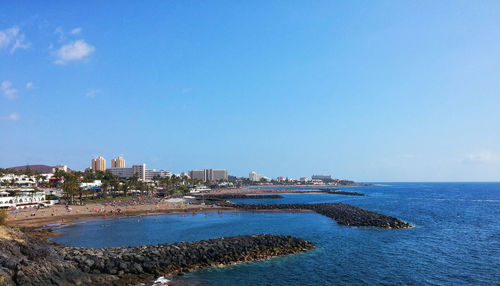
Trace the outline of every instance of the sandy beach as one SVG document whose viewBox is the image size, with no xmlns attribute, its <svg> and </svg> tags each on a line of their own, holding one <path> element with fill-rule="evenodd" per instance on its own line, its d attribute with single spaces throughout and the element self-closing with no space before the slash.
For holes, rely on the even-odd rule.
<svg viewBox="0 0 500 286">
<path fill-rule="evenodd" d="M 216 207 L 208 205 L 188 204 L 183 200 L 175 199 L 168 200 L 162 199 L 116 199 L 118 200 L 88 203 L 84 205 L 72 205 L 68 207 L 61 205 L 56 205 L 42 209 L 37 210 L 32 208 L 14 211 L 9 212 L 8 221 L 9 225 L 21 227 L 40 227 L 50 224 L 63 223 L 69 223 L 76 220 L 97 218 L 159 214 L 195 212 L 202 211 L 219 211 L 228 210 L 232 208 Z"/>
</svg>

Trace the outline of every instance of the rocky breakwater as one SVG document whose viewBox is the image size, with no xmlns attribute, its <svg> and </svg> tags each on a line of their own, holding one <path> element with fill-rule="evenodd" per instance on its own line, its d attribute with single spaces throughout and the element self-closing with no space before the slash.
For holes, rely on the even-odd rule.
<svg viewBox="0 0 500 286">
<path fill-rule="evenodd" d="M 354 226 L 374 227 L 385 228 L 391 228 L 395 229 L 408 228 L 412 227 L 410 224 L 393 217 L 370 211 L 361 208 L 346 204 L 338 203 L 301 204 L 233 204 L 226 201 L 225 206 L 231 206 L 239 209 L 248 210 L 275 210 L 279 209 L 284 210 L 310 210 L 334 219 L 339 225 Z"/>
<path fill-rule="evenodd" d="M 206 194 L 208 195 L 200 196 L 202 195 L 197 195 L 198 200 L 199 199 L 204 198 L 210 200 L 221 200 L 240 199 L 278 199 L 283 198 L 283 196 L 275 194 L 271 194 L 267 195 L 265 194 L 261 195 L 235 194 Z"/>
<path fill-rule="evenodd" d="M 286 255 L 308 250 L 314 248 L 313 244 L 302 239 L 289 236 L 259 234 L 206 240 L 195 242 L 182 242 L 167 244 L 99 249 L 65 247 L 63 250 L 65 254 L 64 259 L 75 263 L 79 268 L 88 273 L 120 275 L 145 273 L 157 275 L 202 268 L 233 264 L 240 262 L 259 260 L 281 255 Z"/>
<path fill-rule="evenodd" d="M 262 234 L 221 238 L 195 242 L 182 242 L 166 244 L 131 247 L 121 247 L 100 249 L 68 247 L 59 245 L 49 241 L 43 241 L 25 234 L 15 229 L 9 229 L 10 237 L 0 237 L 0 285 L 133 285 L 158 275 L 172 274 L 201 268 L 228 265 L 242 262 L 260 260 L 280 255 L 287 255 L 313 249 L 315 245 L 302 239 L 289 236 L 272 235 Z"/>
</svg>

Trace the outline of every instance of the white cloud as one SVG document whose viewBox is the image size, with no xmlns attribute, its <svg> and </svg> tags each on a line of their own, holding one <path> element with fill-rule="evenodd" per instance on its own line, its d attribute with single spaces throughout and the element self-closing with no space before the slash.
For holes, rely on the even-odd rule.
<svg viewBox="0 0 500 286">
<path fill-rule="evenodd" d="M 98 89 L 96 89 L 88 91 L 85 95 L 85 97 L 92 98 L 96 97 L 97 95 L 101 93 L 102 92 Z"/>
<path fill-rule="evenodd" d="M 79 28 L 75 28 L 69 33 L 72 35 L 77 35 L 81 33 L 82 29 L 78 27 Z"/>
<path fill-rule="evenodd" d="M 34 86 L 33 82 L 27 82 L 26 85 L 26 89 L 30 89 L 34 88 Z"/>
<path fill-rule="evenodd" d="M 54 32 L 56 34 L 59 36 L 59 42 L 61 42 L 65 40 L 65 37 L 64 32 L 62 28 L 62 26 L 61 28 L 60 26 L 56 28 Z"/>
<path fill-rule="evenodd" d="M 9 114 L 6 118 L 7 120 L 16 121 L 20 119 L 20 115 L 17 113 L 13 113 Z"/>
<path fill-rule="evenodd" d="M 13 99 L 17 97 L 18 90 L 12 87 L 12 83 L 9 81 L 3 81 L 1 84 L 0 88 L 3 96 L 9 99 Z"/>
<path fill-rule="evenodd" d="M 95 47 L 86 43 L 84 40 L 79 40 L 62 46 L 57 52 L 56 55 L 57 58 L 55 62 L 57 64 L 63 65 L 71 61 L 76 61 L 81 60 L 85 58 L 95 51 Z"/>
<path fill-rule="evenodd" d="M 2 30 L 0 30 L 0 50 L 7 50 L 12 55 L 17 49 L 26 49 L 31 45 L 25 41 L 25 37 L 24 34 L 20 33 L 20 29 L 16 26 Z"/>
<path fill-rule="evenodd" d="M 500 160 L 500 156 L 490 151 L 481 151 L 483 152 L 473 153 L 467 154 L 464 158 L 459 161 L 461 163 L 472 163 L 476 164 L 491 163 Z"/>
</svg>

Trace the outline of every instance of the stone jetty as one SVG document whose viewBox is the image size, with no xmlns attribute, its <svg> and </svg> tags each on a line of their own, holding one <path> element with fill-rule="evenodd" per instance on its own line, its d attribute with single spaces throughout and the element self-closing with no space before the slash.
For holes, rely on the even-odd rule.
<svg viewBox="0 0 500 286">
<path fill-rule="evenodd" d="M 324 215 L 335 220 L 338 224 L 348 226 L 354 226 L 373 227 L 399 229 L 412 227 L 410 224 L 393 217 L 370 211 L 361 208 L 346 204 L 338 203 L 301 204 L 235 204 L 227 202 L 222 205 L 245 210 L 289 210 L 293 211 L 308 210 Z"/>
<path fill-rule="evenodd" d="M 266 259 L 280 255 L 287 255 L 313 249 L 315 245 L 302 239 L 289 236 L 262 234 L 220 238 L 194 242 L 182 242 L 166 244 L 131 247 L 121 247 L 100 249 L 67 247 L 48 241 L 44 241 L 21 232 L 17 229 L 1 227 L 0 231 L 7 234 L 0 238 L 0 285 L 134 285 L 154 277 L 194 270 L 200 268 L 224 266 L 242 262 Z"/>
<path fill-rule="evenodd" d="M 195 196 L 199 199 L 204 198 L 204 199 L 213 200 L 222 200 L 241 199 L 278 199 L 283 198 L 283 196 L 275 194 L 250 195 L 244 194 L 209 194 L 203 196 L 199 195 Z"/>
</svg>

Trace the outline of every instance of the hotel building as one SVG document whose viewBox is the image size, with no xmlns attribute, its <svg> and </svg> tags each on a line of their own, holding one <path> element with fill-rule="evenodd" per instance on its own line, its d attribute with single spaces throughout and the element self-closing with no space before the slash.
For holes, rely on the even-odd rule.
<svg viewBox="0 0 500 286">
<path fill-rule="evenodd" d="M 121 156 L 115 159 L 112 159 L 111 163 L 111 167 L 114 168 L 125 168 L 125 160 Z"/>
<path fill-rule="evenodd" d="M 97 157 L 99 158 L 93 159 L 92 160 L 92 170 L 95 171 L 105 171 L 106 169 L 106 160 L 101 156 Z"/>
<path fill-rule="evenodd" d="M 206 182 L 207 181 L 211 181 L 228 180 L 228 170 L 226 169 L 206 169 L 202 170 L 190 170 L 189 173 L 189 177 L 192 179 L 198 179 Z"/>
<path fill-rule="evenodd" d="M 149 169 L 151 170 L 146 169 L 146 164 L 141 164 L 139 165 L 134 165 L 130 168 L 122 168 L 116 167 L 108 169 L 108 171 L 115 175 L 119 177 L 126 178 L 130 178 L 136 175 L 139 180 L 147 182 L 152 181 L 154 177 L 158 177 L 163 178 L 172 176 L 172 172 L 163 170 L 157 171 L 154 169 Z"/>
<path fill-rule="evenodd" d="M 124 178 L 130 178 L 134 176 L 135 175 L 137 175 L 138 179 L 144 181 L 146 180 L 146 166 L 145 164 L 142 164 L 138 165 L 134 165 L 130 168 L 113 168 L 107 169 L 114 175 Z"/>
</svg>

